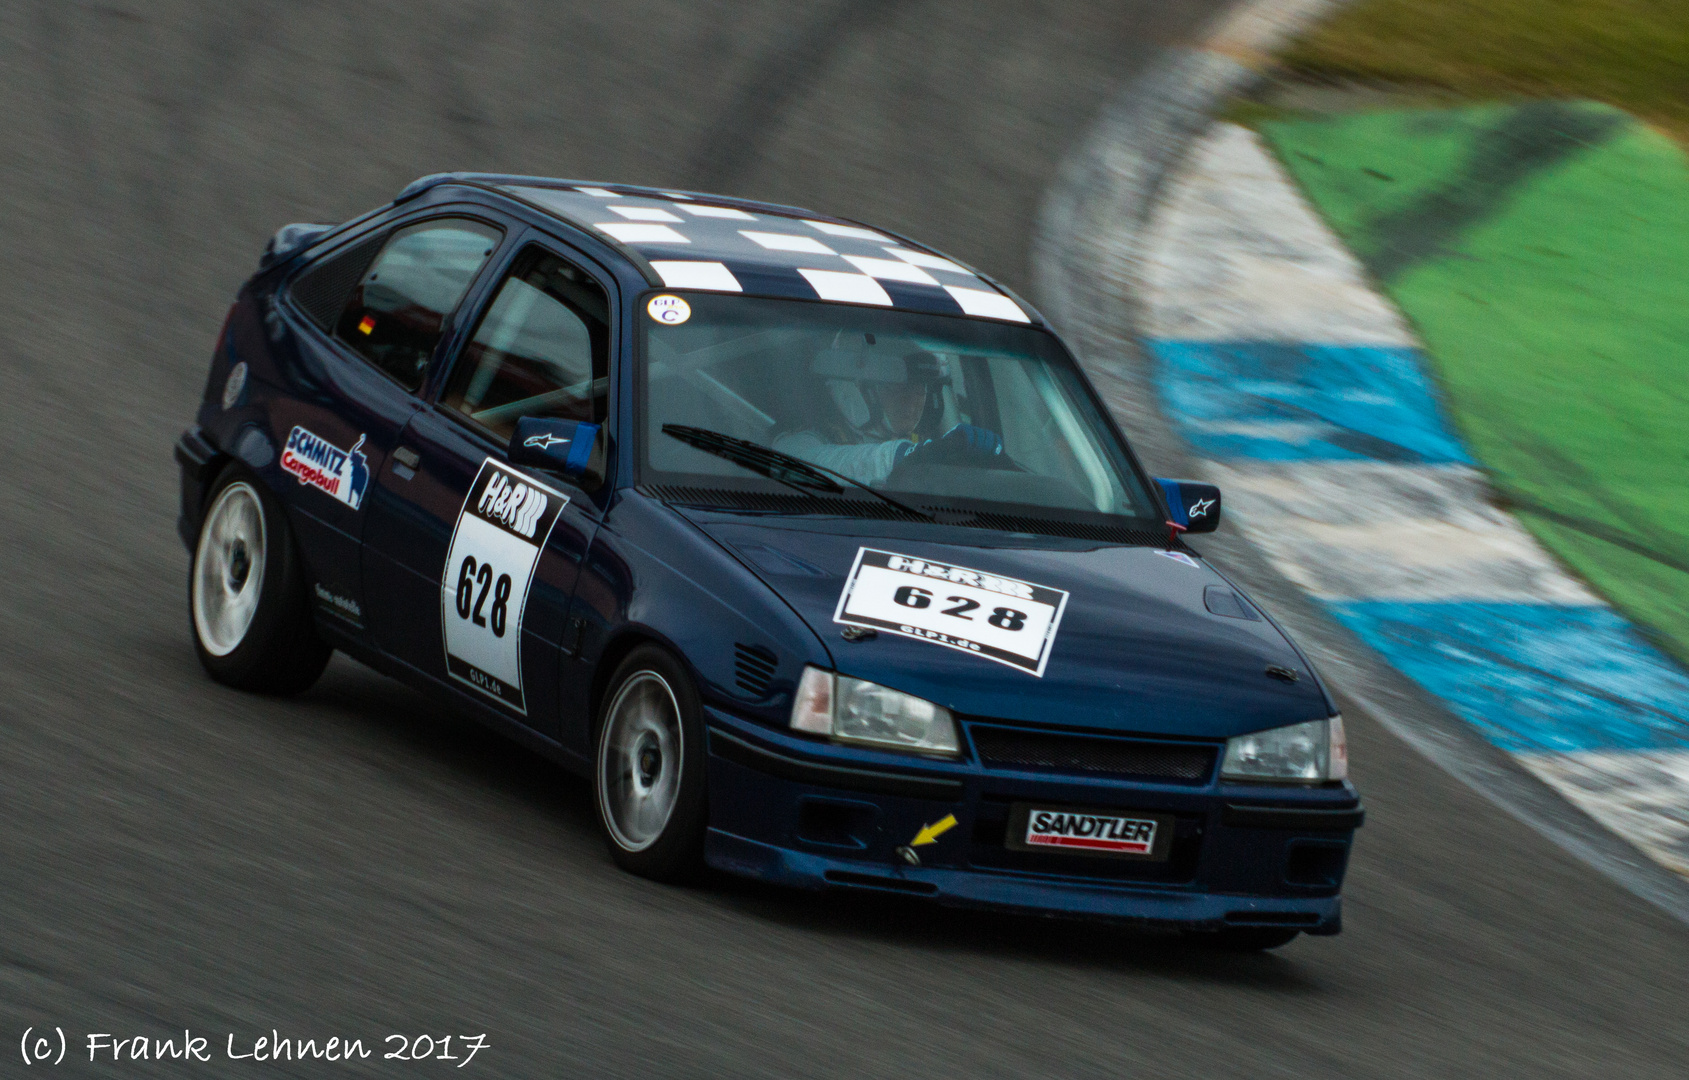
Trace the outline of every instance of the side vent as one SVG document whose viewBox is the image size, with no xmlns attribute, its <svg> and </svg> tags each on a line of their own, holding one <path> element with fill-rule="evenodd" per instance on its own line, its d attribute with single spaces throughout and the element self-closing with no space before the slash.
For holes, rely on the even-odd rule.
<svg viewBox="0 0 1689 1080">
<path fill-rule="evenodd" d="M 765 695 L 772 680 L 777 666 L 777 659 L 773 652 L 764 647 L 737 643 L 735 647 L 735 669 L 737 686 L 754 697 L 761 697 Z"/>
</svg>

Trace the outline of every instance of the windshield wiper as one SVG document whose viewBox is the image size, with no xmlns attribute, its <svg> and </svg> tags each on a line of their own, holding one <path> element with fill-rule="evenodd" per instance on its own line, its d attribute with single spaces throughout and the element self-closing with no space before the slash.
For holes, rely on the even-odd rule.
<svg viewBox="0 0 1689 1080">
<path fill-rule="evenodd" d="M 937 522 L 932 515 L 912 507 L 844 474 L 764 446 L 707 429 L 677 424 L 664 424 L 661 429 L 663 433 L 705 452 L 716 455 L 800 492 L 810 493 L 818 491 L 830 494 L 842 494 L 846 489 L 836 481 L 842 481 L 869 493 L 886 504 L 928 522 Z"/>
</svg>

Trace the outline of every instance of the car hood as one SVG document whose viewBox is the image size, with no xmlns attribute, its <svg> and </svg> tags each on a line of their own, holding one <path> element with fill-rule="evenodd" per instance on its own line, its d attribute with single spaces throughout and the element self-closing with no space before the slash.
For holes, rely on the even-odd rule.
<svg viewBox="0 0 1689 1080">
<path fill-rule="evenodd" d="M 842 674 L 873 681 L 937 702 L 962 715 L 1111 731 L 1216 738 L 1327 716 L 1331 706 L 1305 661 L 1269 620 L 1217 616 L 1205 602 L 1205 589 L 1236 590 L 1199 558 L 1181 561 L 1156 548 L 1102 544 L 957 527 L 831 519 L 767 518 L 684 510 L 686 516 L 750 567 L 822 637 Z M 833 617 L 860 550 L 887 552 L 1031 583 L 1068 593 L 1041 676 L 948 646 L 884 631 L 865 641 L 846 641 Z M 1301 676 L 1294 684 L 1266 675 L 1267 667 L 1288 668 Z M 1245 599 L 1241 611 L 1258 614 Z"/>
</svg>

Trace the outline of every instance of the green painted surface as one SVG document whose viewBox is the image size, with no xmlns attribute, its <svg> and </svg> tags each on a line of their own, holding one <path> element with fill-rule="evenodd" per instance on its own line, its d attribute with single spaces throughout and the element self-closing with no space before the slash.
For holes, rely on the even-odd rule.
<svg viewBox="0 0 1689 1080">
<path fill-rule="evenodd" d="M 1262 130 L 1303 190 L 1407 314 L 1427 346 L 1462 432 L 1503 493 L 1514 499 L 1521 520 L 1555 553 L 1680 657 L 1689 661 L 1689 161 L 1677 144 L 1609 108 L 1583 103 L 1539 103 L 1427 112 L 1378 113 L 1266 124 Z"/>
</svg>

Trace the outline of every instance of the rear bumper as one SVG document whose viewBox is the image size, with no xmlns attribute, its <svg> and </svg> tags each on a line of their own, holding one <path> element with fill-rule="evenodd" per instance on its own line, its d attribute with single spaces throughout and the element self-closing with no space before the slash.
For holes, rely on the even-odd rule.
<svg viewBox="0 0 1689 1080">
<path fill-rule="evenodd" d="M 932 762 L 858 751 L 785 735 L 708 708 L 711 815 L 706 857 L 719 870 L 806 889 L 861 889 L 926 898 L 942 904 L 1208 930 L 1231 926 L 1276 926 L 1332 935 L 1341 927 L 1340 889 L 1353 832 L 1364 816 L 1352 787 L 1258 793 L 1231 786 L 1139 783 L 981 768 L 966 762 Z M 1069 855 L 1025 855 L 1004 844 L 1011 807 L 1018 803 L 1118 809 L 1161 815 L 1174 836 L 1166 861 L 1152 862 Z M 919 866 L 899 854 L 923 829 L 952 815 L 957 822 L 917 850 Z"/>
<path fill-rule="evenodd" d="M 220 454 L 200 426 L 196 425 L 184 431 L 175 444 L 173 455 L 181 471 L 180 507 L 177 525 L 179 535 L 186 546 L 192 551 L 197 536 L 206 489 L 213 479 L 211 474 Z"/>
</svg>

